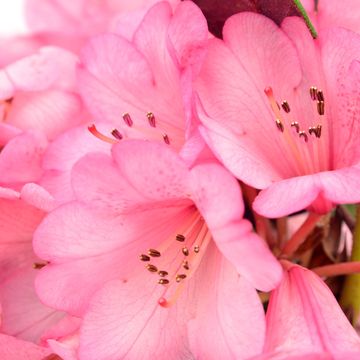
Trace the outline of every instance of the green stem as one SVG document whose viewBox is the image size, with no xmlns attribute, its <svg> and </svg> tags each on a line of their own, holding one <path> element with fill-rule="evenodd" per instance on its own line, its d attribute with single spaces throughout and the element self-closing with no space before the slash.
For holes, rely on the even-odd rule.
<svg viewBox="0 0 360 360">
<path fill-rule="evenodd" d="M 316 39 L 318 36 L 317 32 L 308 15 L 300 0 L 293 0 L 294 4 L 297 8 L 304 20 L 313 38 Z"/>
<path fill-rule="evenodd" d="M 345 283 L 342 291 L 340 303 L 341 303 L 343 309 L 347 312 L 349 311 L 353 316 L 352 322 L 355 323 L 358 318 L 360 314 L 360 274 L 351 274 L 346 277 Z M 353 237 L 353 245 L 352 250 L 351 261 L 360 261 L 360 204 L 357 206 L 356 221 Z"/>
</svg>

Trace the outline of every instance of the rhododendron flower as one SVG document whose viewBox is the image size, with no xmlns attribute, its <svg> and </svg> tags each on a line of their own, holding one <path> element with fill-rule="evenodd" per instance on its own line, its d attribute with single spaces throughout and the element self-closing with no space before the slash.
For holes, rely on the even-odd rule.
<svg viewBox="0 0 360 360">
<path fill-rule="evenodd" d="M 167 145 L 136 140 L 130 140 L 114 145 L 111 156 L 97 153 L 86 155 L 73 167 L 72 182 L 77 201 L 61 206 L 48 215 L 35 233 L 34 245 L 37 255 L 50 263 L 39 272 L 36 284 L 37 292 L 44 303 L 72 314 L 86 317 L 80 332 L 80 359 L 104 359 L 129 357 L 136 358 L 146 349 L 154 356 L 184 357 L 190 349 L 201 358 L 218 358 L 220 353 L 233 354 L 237 359 L 258 354 L 262 346 L 262 308 L 254 290 L 246 281 L 263 290 L 270 290 L 276 286 L 281 276 L 281 269 L 261 238 L 251 232 L 251 223 L 241 218 L 244 211 L 239 186 L 233 177 L 219 165 L 210 163 L 196 166 L 189 170 L 183 160 Z M 254 322 L 250 329 L 241 327 L 243 316 Z M 187 326 L 192 335 L 187 338 Z M 210 320 L 214 326 L 207 326 Z"/>
<path fill-rule="evenodd" d="M 179 150 L 184 144 L 185 138 L 189 138 L 193 133 L 192 121 L 193 117 L 191 102 L 192 88 L 192 79 L 198 73 L 204 54 L 204 48 L 208 35 L 206 21 L 200 10 L 192 2 L 186 1 L 180 3 L 173 13 L 168 3 L 162 2 L 153 6 L 148 12 L 135 32 L 131 42 L 116 34 L 107 34 L 93 38 L 83 50 L 81 58 L 82 62 L 79 72 L 80 89 L 84 100 L 96 120 L 112 123 L 116 128 L 116 138 L 136 138 L 164 141 Z"/>
<path fill-rule="evenodd" d="M 360 339 L 339 306 L 333 294 L 323 281 L 311 271 L 296 265 L 287 264 L 288 269 L 279 287 L 271 293 L 269 304 L 266 317 L 267 321 L 267 332 L 264 349 L 264 355 L 259 358 L 267 359 L 358 359 L 360 355 Z"/>
<path fill-rule="evenodd" d="M 224 27 L 224 41 L 213 39 L 209 46 L 207 59 L 202 71 L 201 79 L 197 85 L 200 98 L 204 108 L 201 112 L 201 120 L 204 124 L 203 133 L 208 143 L 220 159 L 239 179 L 256 188 L 263 190 L 254 203 L 254 209 L 261 214 L 270 217 L 279 217 L 308 207 L 320 213 L 328 211 L 333 204 L 352 203 L 360 201 L 359 132 L 359 92 L 358 88 L 360 76 L 360 39 L 357 34 L 341 29 L 332 30 L 321 34 L 319 40 L 314 41 L 302 21 L 297 18 L 285 19 L 280 29 L 269 19 L 257 14 L 243 13 L 229 18 Z"/>
</svg>

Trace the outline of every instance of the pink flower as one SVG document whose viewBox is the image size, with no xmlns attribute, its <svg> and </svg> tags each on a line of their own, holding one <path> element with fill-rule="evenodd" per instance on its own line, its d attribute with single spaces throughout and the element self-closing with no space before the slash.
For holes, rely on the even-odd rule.
<svg viewBox="0 0 360 360">
<path fill-rule="evenodd" d="M 85 318 L 80 333 L 80 359 L 138 358 L 145 350 L 158 358 L 187 356 L 191 350 L 200 359 L 219 358 L 220 354 L 227 354 L 231 357 L 242 358 L 258 354 L 262 346 L 262 307 L 253 288 L 247 284 L 245 278 L 258 288 L 269 290 L 280 281 L 281 269 L 263 241 L 251 231 L 251 223 L 241 218 L 244 210 L 238 183 L 221 166 L 211 163 L 196 166 L 190 170 L 177 154 L 164 144 L 135 140 L 129 140 L 113 146 L 112 157 L 104 154 L 90 154 L 81 159 L 73 169 L 72 182 L 77 201 L 62 206 L 49 214 L 35 233 L 34 245 L 37 255 L 50 262 L 40 272 L 36 282 L 37 293 L 45 304 Z M 252 320 L 251 328 L 242 326 Z"/>
<path fill-rule="evenodd" d="M 360 355 L 360 338 L 343 313 L 331 291 L 321 279 L 311 271 L 296 265 L 290 265 L 279 287 L 271 293 L 269 305 L 266 316 L 267 322 L 267 334 L 262 359 L 357 359 Z"/>
<path fill-rule="evenodd" d="M 79 72 L 80 86 L 84 101 L 96 120 L 109 122 L 118 129 L 118 137 L 160 140 L 170 144 L 176 149 L 180 149 L 191 135 L 193 118 L 191 102 L 193 77 L 198 73 L 204 54 L 204 49 L 208 34 L 206 21 L 200 10 L 191 1 L 184 1 L 173 11 L 168 3 L 162 2 L 153 6 L 148 12 L 135 32 L 131 42 L 120 36 L 113 34 L 101 35 L 92 39 L 82 52 L 82 62 Z"/>
<path fill-rule="evenodd" d="M 360 198 L 360 189 L 358 185 L 360 180 L 359 112 L 358 108 L 360 100 L 358 86 L 360 79 L 360 39 L 358 35 L 342 29 L 330 30 L 322 34 L 318 41 L 313 40 L 301 19 L 289 18 L 284 21 L 281 29 L 268 19 L 258 14 L 243 13 L 231 17 L 226 23 L 224 29 L 224 41 L 212 40 L 198 86 L 198 90 L 204 109 L 201 115 L 204 135 L 209 145 L 220 159 L 239 179 L 252 186 L 263 190 L 254 203 L 254 209 L 261 214 L 270 217 L 279 217 L 308 207 L 320 213 L 328 211 L 333 204 L 358 202 Z"/>
</svg>

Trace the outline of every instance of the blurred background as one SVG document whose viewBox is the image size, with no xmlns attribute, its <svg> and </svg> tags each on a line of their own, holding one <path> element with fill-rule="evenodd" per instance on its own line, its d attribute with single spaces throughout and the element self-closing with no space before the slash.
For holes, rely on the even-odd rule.
<svg viewBox="0 0 360 360">
<path fill-rule="evenodd" d="M 7 34 L 22 33 L 26 33 L 26 28 L 25 23 L 23 17 L 23 8 L 24 0 L 0 0 L 0 37 Z"/>
</svg>

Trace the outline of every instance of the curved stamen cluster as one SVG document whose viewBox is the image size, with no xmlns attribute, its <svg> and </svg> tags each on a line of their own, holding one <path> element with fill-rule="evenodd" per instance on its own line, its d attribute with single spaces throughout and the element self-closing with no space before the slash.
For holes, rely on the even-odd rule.
<svg viewBox="0 0 360 360">
<path fill-rule="evenodd" d="M 156 120 L 155 116 L 152 112 L 148 112 L 146 115 L 150 129 L 142 126 L 136 126 L 132 118 L 129 113 L 124 113 L 122 117 L 124 122 L 126 126 L 133 129 L 146 136 L 146 139 L 154 139 L 154 140 L 158 138 L 158 131 L 152 129 L 155 129 L 157 125 L 156 124 Z M 111 131 L 112 138 L 105 135 L 99 132 L 94 124 L 88 127 L 89 131 L 95 136 L 101 140 L 112 144 L 116 143 L 124 138 L 125 134 L 122 133 L 116 128 Z M 170 145 L 170 138 L 166 133 L 162 133 L 162 139 L 166 144 Z"/>
<path fill-rule="evenodd" d="M 287 100 L 282 101 L 281 105 L 276 101 L 271 87 L 267 87 L 264 91 L 269 101 L 272 111 L 275 116 L 275 123 L 277 128 L 283 135 L 283 141 L 285 141 L 286 149 L 290 150 L 291 158 L 296 160 L 293 163 L 293 170 L 299 175 L 317 172 L 326 169 L 325 146 L 324 141 L 320 142 L 310 141 L 310 137 L 319 140 L 322 136 L 323 125 L 321 121 L 317 124 L 309 127 L 307 130 L 301 127 L 301 123 L 293 120 L 287 121 L 287 119 L 290 115 L 291 111 L 291 107 Z M 323 91 L 312 85 L 309 90 L 310 94 L 310 99 L 316 103 L 316 109 L 318 116 L 323 117 L 325 114 L 325 100 Z M 289 132 L 289 123 L 291 128 L 296 131 Z M 302 140 L 302 142 L 297 141 L 296 138 Z M 301 143 L 309 145 L 305 147 Z"/>
<path fill-rule="evenodd" d="M 179 296 L 184 285 L 183 282 L 186 279 L 190 279 L 198 267 L 205 253 L 206 248 L 211 238 L 211 235 L 204 220 L 196 210 L 195 213 L 187 220 L 179 231 L 172 235 L 156 249 L 149 248 L 146 254 L 141 254 L 139 260 L 146 263 L 145 268 L 151 273 L 156 273 L 159 277 L 157 283 L 166 287 L 159 301 L 159 306 L 168 307 L 174 304 Z M 161 265 L 169 260 L 170 256 L 170 249 L 174 250 L 173 246 L 177 246 L 176 257 L 170 261 L 169 268 L 163 268 Z M 165 299 L 166 293 L 171 293 L 169 301 Z"/>
</svg>

